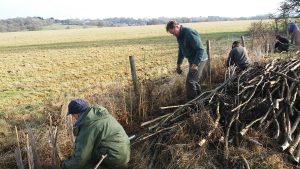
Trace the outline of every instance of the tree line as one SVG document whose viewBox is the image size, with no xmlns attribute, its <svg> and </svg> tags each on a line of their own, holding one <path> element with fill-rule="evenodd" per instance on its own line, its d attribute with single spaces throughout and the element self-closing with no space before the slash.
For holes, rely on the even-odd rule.
<svg viewBox="0 0 300 169">
<path fill-rule="evenodd" d="M 77 25 L 85 27 L 93 26 L 102 27 L 130 26 L 147 25 L 151 25 L 166 24 L 170 20 L 176 20 L 181 23 L 200 22 L 218 21 L 241 20 L 263 19 L 274 18 L 286 18 L 293 17 L 299 18 L 300 6 L 300 0 L 284 0 L 281 4 L 278 9 L 279 14 L 269 14 L 250 17 L 234 17 L 236 18 L 226 17 L 213 16 L 203 17 L 185 17 L 169 18 L 165 17 L 153 18 L 143 18 L 139 19 L 118 17 L 101 19 L 69 19 L 61 20 L 52 18 L 34 17 L 30 17 L 22 18 L 22 17 L 0 20 L 0 32 L 5 32 L 28 31 L 33 31 L 43 29 L 43 27 L 52 25 L 57 24 L 66 25 L 66 29 L 70 25 Z"/>
<path fill-rule="evenodd" d="M 41 29 L 44 26 L 50 25 L 54 23 L 55 22 L 54 18 L 44 19 L 40 17 L 27 17 L 25 18 L 15 18 L 3 20 L 0 20 L 0 32 L 12 32 L 28 30 L 29 31 L 33 31 Z"/>
<path fill-rule="evenodd" d="M 128 26 L 151 25 L 166 24 L 170 20 L 175 20 L 181 23 L 199 22 L 220 21 L 240 20 L 263 19 L 267 19 L 269 15 L 258 15 L 260 16 L 248 17 L 238 17 L 234 18 L 226 17 L 213 16 L 203 17 L 184 17 L 170 18 L 164 17 L 154 18 L 148 19 L 150 18 L 143 18 L 139 19 L 129 18 L 118 17 L 101 19 L 68 19 L 62 20 L 51 18 L 36 17 L 32 17 L 20 18 L 22 17 L 0 20 L 0 32 L 5 32 L 28 31 L 34 31 L 38 30 L 43 29 L 43 27 L 52 25 L 57 24 L 66 25 L 66 29 L 70 25 L 77 25 L 85 27 L 93 26 L 102 27 L 107 27 Z"/>
</svg>

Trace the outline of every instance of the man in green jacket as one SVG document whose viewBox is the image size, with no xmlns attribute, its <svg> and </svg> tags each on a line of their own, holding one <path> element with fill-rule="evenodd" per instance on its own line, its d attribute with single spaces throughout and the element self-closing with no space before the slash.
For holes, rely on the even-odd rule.
<svg viewBox="0 0 300 169">
<path fill-rule="evenodd" d="M 199 34 L 196 30 L 186 27 L 179 25 L 179 23 L 175 21 L 169 21 L 166 27 L 166 31 L 175 36 L 176 36 L 179 47 L 178 51 L 177 68 L 176 70 L 178 74 L 182 73 L 181 67 L 184 57 L 188 58 L 189 66 L 189 71 L 187 75 L 186 83 L 187 99 L 192 100 L 201 93 L 201 89 L 199 81 L 202 75 L 203 69 L 205 65 L 208 58 L 206 51 L 203 45 Z"/>
<path fill-rule="evenodd" d="M 75 145 L 75 149 L 74 154 L 67 159 L 63 161 L 61 165 L 63 169 L 83 169 L 94 168 L 100 160 L 102 156 L 107 155 L 107 157 L 103 160 L 102 164 L 111 168 L 125 167 L 129 161 L 130 157 L 130 144 L 129 139 L 122 126 L 118 122 L 105 108 L 100 106 L 96 107 L 91 107 L 88 102 L 82 99 L 74 99 L 69 103 L 68 108 L 68 115 L 71 114 L 76 120 L 73 130 L 74 135 L 76 136 Z"/>
</svg>

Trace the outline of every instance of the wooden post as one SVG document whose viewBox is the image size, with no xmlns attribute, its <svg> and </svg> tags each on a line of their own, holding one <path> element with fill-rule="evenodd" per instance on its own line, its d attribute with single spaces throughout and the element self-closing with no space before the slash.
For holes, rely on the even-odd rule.
<svg viewBox="0 0 300 169">
<path fill-rule="evenodd" d="M 17 127 L 15 126 L 16 135 L 17 139 L 16 142 L 17 140 L 17 147 L 15 149 L 15 156 L 17 163 L 17 165 L 18 169 L 24 169 L 24 164 L 23 164 L 21 151 L 19 137 Z"/>
<path fill-rule="evenodd" d="M 57 128 L 58 130 L 57 125 L 54 130 L 53 132 L 52 117 L 50 114 L 49 119 L 49 124 L 50 122 L 49 129 L 49 141 L 51 149 L 51 154 L 52 164 L 51 168 L 54 169 L 55 169 L 59 168 L 61 160 L 58 154 L 57 145 L 57 134 L 58 136 Z"/>
<path fill-rule="evenodd" d="M 33 156 L 32 149 L 29 142 L 29 138 L 28 134 L 26 134 L 27 152 L 28 164 L 28 168 L 30 169 L 34 169 L 35 168 L 34 165 L 34 161 Z"/>
<path fill-rule="evenodd" d="M 241 42 L 243 47 L 245 47 L 245 43 L 244 36 L 241 36 Z"/>
<path fill-rule="evenodd" d="M 137 97 L 139 96 L 139 89 L 137 76 L 136 71 L 134 59 L 134 58 L 133 54 L 132 56 L 129 56 L 130 65 L 131 69 L 132 79 L 134 87 L 134 91 Z"/>
<path fill-rule="evenodd" d="M 30 150 L 32 155 L 33 161 L 33 165 L 32 165 L 33 167 L 32 168 L 39 169 L 43 168 L 41 166 L 40 158 L 39 160 L 38 154 L 36 149 L 37 147 L 35 143 L 36 143 L 36 139 L 34 138 L 32 130 L 29 124 L 25 122 L 25 123 L 27 130 L 29 141 L 29 143 L 31 150 Z"/>
<path fill-rule="evenodd" d="M 268 41 L 266 41 L 265 48 L 265 53 L 268 57 L 270 48 Z"/>
<path fill-rule="evenodd" d="M 289 37 L 288 26 L 288 18 L 286 18 L 284 19 L 285 23 L 286 35 L 286 37 Z"/>
<path fill-rule="evenodd" d="M 210 44 L 210 40 L 207 40 L 206 45 L 207 43 L 207 48 L 208 62 L 208 70 L 209 78 L 209 82 L 210 88 L 212 83 L 211 76 L 211 51 Z"/>
<path fill-rule="evenodd" d="M 275 30 L 277 35 L 279 32 L 278 23 L 278 19 L 275 19 L 275 23 L 276 27 Z"/>
</svg>

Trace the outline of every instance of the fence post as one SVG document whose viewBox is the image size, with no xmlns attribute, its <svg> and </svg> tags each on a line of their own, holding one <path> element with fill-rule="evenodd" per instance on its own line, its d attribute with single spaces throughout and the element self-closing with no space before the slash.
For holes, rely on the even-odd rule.
<svg viewBox="0 0 300 169">
<path fill-rule="evenodd" d="M 15 156 L 17 163 L 17 165 L 18 169 L 24 169 L 24 164 L 23 164 L 21 151 L 19 137 L 18 130 L 16 126 L 15 127 L 16 134 L 17 140 L 17 147 L 15 149 Z"/>
<path fill-rule="evenodd" d="M 245 44 L 244 36 L 241 36 L 241 40 L 243 48 L 244 47 L 246 47 Z"/>
<path fill-rule="evenodd" d="M 134 57 L 132 54 L 130 57 L 129 55 L 129 58 L 131 70 L 132 79 L 134 87 L 134 91 L 138 99 L 139 93 L 139 89 L 137 77 L 136 70 L 135 66 Z"/>
<path fill-rule="evenodd" d="M 284 19 L 286 32 L 286 37 L 289 37 L 288 26 L 288 18 L 286 18 Z"/>
<path fill-rule="evenodd" d="M 266 41 L 265 48 L 265 53 L 267 57 L 269 54 L 270 47 L 268 41 Z"/>
<path fill-rule="evenodd" d="M 278 19 L 275 18 L 275 24 L 276 26 L 275 31 L 277 35 L 279 32 L 278 23 Z"/>
<path fill-rule="evenodd" d="M 209 82 L 210 88 L 212 83 L 211 78 L 211 51 L 210 44 L 210 40 L 207 40 L 206 45 L 207 45 L 207 49 L 208 61 L 208 70 L 209 78 Z"/>
</svg>

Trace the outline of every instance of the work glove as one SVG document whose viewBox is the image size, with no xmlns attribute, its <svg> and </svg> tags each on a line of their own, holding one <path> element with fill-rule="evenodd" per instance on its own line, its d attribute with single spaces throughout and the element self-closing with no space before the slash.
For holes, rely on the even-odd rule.
<svg viewBox="0 0 300 169">
<path fill-rule="evenodd" d="M 181 70 L 181 65 L 179 64 L 177 64 L 176 72 L 179 74 L 180 74 L 184 71 Z"/>
<path fill-rule="evenodd" d="M 196 64 L 192 64 L 191 69 L 191 73 L 194 75 L 196 75 L 198 71 L 198 66 Z"/>
</svg>

